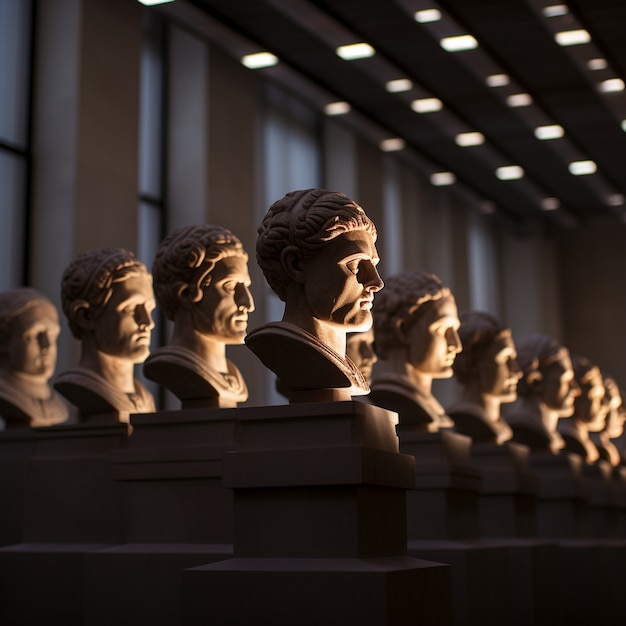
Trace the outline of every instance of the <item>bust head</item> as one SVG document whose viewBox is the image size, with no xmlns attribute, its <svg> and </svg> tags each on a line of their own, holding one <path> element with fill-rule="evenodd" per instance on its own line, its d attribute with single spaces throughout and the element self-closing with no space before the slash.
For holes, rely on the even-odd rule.
<svg viewBox="0 0 626 626">
<path fill-rule="evenodd" d="M 605 394 L 603 402 L 605 406 L 606 418 L 603 431 L 606 433 L 607 438 L 611 439 L 615 439 L 621 436 L 624 430 L 624 419 L 626 416 L 623 409 L 623 397 L 620 389 L 615 379 L 611 376 L 604 375 L 604 382 Z"/>
<path fill-rule="evenodd" d="M 74 337 L 82 341 L 84 349 L 87 344 L 94 350 L 108 356 L 133 363 L 143 362 L 149 353 L 150 335 L 154 324 L 151 314 L 155 306 L 152 288 L 152 279 L 145 265 L 130 252 L 119 248 L 98 248 L 79 254 L 64 272 L 62 279 L 61 297 L 63 310 L 68 320 L 70 329 Z"/>
<path fill-rule="evenodd" d="M 368 331 L 351 333 L 347 334 L 346 354 L 354 363 L 361 372 L 368 383 L 371 379 L 372 368 L 377 359 L 374 347 L 374 335 L 373 330 L 371 327 Z"/>
<path fill-rule="evenodd" d="M 23 379 L 38 383 L 46 383 L 51 377 L 55 370 L 57 351 L 57 340 L 60 330 L 57 309 L 50 300 L 34 289 L 30 288 L 17 288 L 0 294 L 0 368 L 10 375 L 16 375 Z"/>
<path fill-rule="evenodd" d="M 225 344 L 241 344 L 247 332 L 248 313 L 254 310 L 254 302 L 249 289 L 248 256 L 238 238 L 226 228 L 212 225 L 192 225 L 178 229 L 165 238 L 160 245 L 153 266 L 154 286 L 157 299 L 166 317 L 172 321 L 190 324 L 196 332 Z"/>
<path fill-rule="evenodd" d="M 342 332 L 343 347 L 336 346 L 343 355 L 345 351 L 345 332 L 365 331 L 372 326 L 371 310 L 374 294 L 384 286 L 376 269 L 378 257 L 375 245 L 377 235 L 376 228 L 360 206 L 343 194 L 320 189 L 291 192 L 271 206 L 258 230 L 257 259 L 269 285 L 285 304 L 284 321 L 293 323 L 321 339 L 329 339 L 324 332 L 330 329 Z"/>
<path fill-rule="evenodd" d="M 570 355 L 568 350 L 553 339 L 544 335 L 535 334 L 526 336 L 517 342 L 517 359 L 522 371 L 522 376 L 517 389 L 518 395 L 523 398 L 532 398 L 552 413 L 559 417 L 568 417 L 572 415 L 575 399 L 579 392 L 578 386 L 574 378 L 574 373 Z"/>
<path fill-rule="evenodd" d="M 501 402 L 513 402 L 517 396 L 517 386 L 521 373 L 517 360 L 517 353 L 510 329 L 505 327 L 493 316 L 480 310 L 461 313 L 459 334 L 463 349 L 454 362 L 454 374 L 460 385 L 475 387 L 479 394 L 496 398 Z"/>
<path fill-rule="evenodd" d="M 572 359 L 575 379 L 580 391 L 574 402 L 573 419 L 581 424 L 586 431 L 597 432 L 604 428 L 608 407 L 603 403 L 605 392 L 603 377 L 600 368 L 586 357 L 576 356 Z"/>
<path fill-rule="evenodd" d="M 384 360 L 389 358 L 394 351 L 403 350 L 406 354 L 406 360 L 414 369 L 422 372 L 433 378 L 447 378 L 453 375 L 452 365 L 461 348 L 461 344 L 458 334 L 459 322 L 456 303 L 450 291 L 436 275 L 426 272 L 418 271 L 398 274 L 387 279 L 385 291 L 378 298 L 375 309 L 374 328 L 378 358 Z"/>
</svg>

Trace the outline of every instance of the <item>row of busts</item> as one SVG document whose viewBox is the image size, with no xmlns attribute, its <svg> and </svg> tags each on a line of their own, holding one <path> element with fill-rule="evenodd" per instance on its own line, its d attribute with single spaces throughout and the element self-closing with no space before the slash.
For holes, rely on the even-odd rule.
<svg viewBox="0 0 626 626">
<path fill-rule="evenodd" d="M 114 418 L 125 423 L 131 414 L 155 411 L 154 398 L 135 377 L 135 365 L 142 363 L 145 377 L 165 387 L 181 400 L 181 407 L 234 407 L 248 398 L 247 387 L 237 367 L 226 357 L 226 345 L 245 343 L 276 376 L 278 389 L 292 402 L 348 399 L 368 394 L 367 401 L 398 412 L 401 428 L 429 432 L 452 427 L 478 441 L 502 442 L 511 439 L 554 453 L 563 447 L 584 455 L 591 463 L 602 453 L 615 465 L 621 456 L 612 442 L 622 431 L 621 395 L 615 382 L 584 358 L 571 360 L 568 350 L 547 337 L 533 336 L 514 342 L 511 332 L 486 313 L 470 312 L 459 316 L 453 294 L 437 277 L 426 272 L 407 272 L 385 279 L 385 289 L 377 270 L 376 229 L 361 207 L 341 193 L 315 189 L 292 192 L 271 206 L 259 229 L 255 255 L 269 285 L 285 304 L 283 319 L 248 332 L 248 316 L 253 310 L 247 254 L 238 238 L 225 227 L 197 224 L 176 230 L 162 241 L 150 271 L 129 251 L 115 248 L 93 249 L 79 255 L 66 269 L 61 280 L 61 303 L 72 334 L 81 343 L 78 366 L 59 374 L 50 386 L 55 367 L 59 319 L 54 304 L 35 290 L 24 288 L 0 294 L 0 413 L 7 426 L 46 426 L 66 421 L 68 408 L 58 394 L 77 407 L 80 421 Z M 461 398 L 445 410 L 431 392 L 433 380 L 455 375 L 461 387 Z M 168 344 L 150 352 L 153 311 L 157 303 L 173 327 Z"/>
</svg>

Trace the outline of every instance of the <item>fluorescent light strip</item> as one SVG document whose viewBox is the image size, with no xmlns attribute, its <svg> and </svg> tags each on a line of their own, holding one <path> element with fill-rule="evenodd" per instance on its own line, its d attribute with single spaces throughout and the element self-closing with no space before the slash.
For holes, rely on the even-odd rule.
<svg viewBox="0 0 626 626">
<path fill-rule="evenodd" d="M 479 132 L 468 132 L 464 133 L 456 134 L 455 141 L 458 145 L 462 147 L 466 147 L 475 146 L 483 144 L 485 139 L 483 134 Z"/>
<path fill-rule="evenodd" d="M 429 9 L 419 10 L 414 13 L 414 18 L 416 22 L 423 23 L 430 23 L 435 22 L 441 20 L 442 14 L 438 9 Z"/>
<path fill-rule="evenodd" d="M 558 125 L 546 125 L 544 126 L 540 126 L 535 128 L 534 133 L 537 139 L 544 140 L 558 139 L 564 136 L 564 130 L 562 126 Z"/>
<path fill-rule="evenodd" d="M 542 199 L 540 205 L 543 210 L 548 211 L 557 210 L 560 206 L 560 202 L 558 198 L 551 197 L 547 197 Z"/>
<path fill-rule="evenodd" d="M 543 7 L 542 12 L 544 16 L 549 18 L 554 17 L 567 15 L 569 11 L 567 6 L 564 4 L 557 4 L 555 5 L 551 5 Z"/>
<path fill-rule="evenodd" d="M 619 92 L 625 90 L 625 85 L 624 81 L 620 78 L 612 78 L 601 82 L 599 85 L 599 90 L 604 93 Z"/>
<path fill-rule="evenodd" d="M 278 63 L 278 58 L 270 52 L 259 52 L 246 55 L 241 58 L 241 63 L 249 69 L 260 69 L 273 66 Z"/>
<path fill-rule="evenodd" d="M 625 202 L 625 198 L 623 194 L 615 193 L 617 194 L 612 194 L 607 197 L 606 200 L 607 205 L 612 206 L 622 206 Z"/>
<path fill-rule="evenodd" d="M 504 181 L 509 180 L 515 180 L 520 179 L 524 177 L 524 172 L 523 168 L 517 165 L 511 165 L 509 166 L 504 166 L 496 168 L 496 174 L 497 178 Z"/>
<path fill-rule="evenodd" d="M 386 82 L 386 90 L 391 93 L 396 93 L 408 91 L 414 86 L 411 80 L 404 78 L 402 79 L 396 79 Z"/>
<path fill-rule="evenodd" d="M 441 47 L 448 52 L 456 52 L 478 48 L 478 42 L 472 35 L 460 35 L 458 36 L 442 38 L 439 42 Z"/>
<path fill-rule="evenodd" d="M 509 76 L 505 74 L 494 74 L 486 77 L 486 84 L 490 87 L 500 87 L 508 85 L 510 81 Z"/>
<path fill-rule="evenodd" d="M 603 70 L 608 68 L 608 62 L 603 58 L 595 58 L 587 61 L 587 65 L 588 69 L 592 71 L 596 71 Z"/>
<path fill-rule="evenodd" d="M 621 123 L 621 127 L 624 132 L 626 132 L 626 120 L 622 120 Z"/>
<path fill-rule="evenodd" d="M 331 116 L 341 115 L 349 113 L 351 108 L 348 102 L 342 101 L 335 102 L 329 103 L 324 107 L 325 114 Z"/>
<path fill-rule="evenodd" d="M 591 40 L 590 34 L 584 29 L 557 32 L 554 37 L 557 43 L 562 46 L 579 45 L 589 43 Z"/>
<path fill-rule="evenodd" d="M 533 101 L 531 95 L 523 92 L 518 94 L 514 94 L 507 97 L 506 100 L 507 105 L 513 108 L 522 107 L 531 105 Z"/>
<path fill-rule="evenodd" d="M 420 99 L 412 100 L 411 107 L 415 112 L 420 113 L 425 113 L 434 112 L 438 111 L 442 109 L 443 105 L 442 101 L 437 98 L 424 98 Z"/>
<path fill-rule="evenodd" d="M 405 141 L 400 138 L 389 138 L 380 142 L 379 146 L 382 151 L 387 152 L 399 151 L 405 148 Z"/>
<path fill-rule="evenodd" d="M 372 57 L 375 53 L 375 49 L 371 45 L 361 42 L 342 46 L 339 46 L 336 50 L 336 54 L 344 60 L 354 60 Z"/>
<path fill-rule="evenodd" d="M 587 175 L 595 173 L 597 170 L 597 166 L 595 162 L 591 160 L 587 160 L 583 161 L 577 161 L 573 162 L 568 165 L 568 169 L 570 173 L 577 176 L 582 175 Z"/>
<path fill-rule="evenodd" d="M 138 0 L 140 4 L 142 4 L 146 6 L 152 6 L 167 3 L 175 1 L 173 0 Z"/>
<path fill-rule="evenodd" d="M 451 172 L 445 171 L 443 172 L 439 172 L 433 173 L 430 177 L 430 181 L 433 186 L 446 186 L 453 185 L 456 181 L 456 176 Z"/>
</svg>

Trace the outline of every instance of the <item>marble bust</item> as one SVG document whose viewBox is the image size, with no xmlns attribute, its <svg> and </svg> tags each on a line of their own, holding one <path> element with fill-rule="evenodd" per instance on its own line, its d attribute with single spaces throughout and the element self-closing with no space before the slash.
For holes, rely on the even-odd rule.
<svg viewBox="0 0 626 626">
<path fill-rule="evenodd" d="M 377 359 L 374 347 L 374 338 L 373 327 L 368 330 L 361 332 L 348 333 L 346 344 L 346 355 L 357 367 L 369 385 L 371 381 L 372 368 Z"/>
<path fill-rule="evenodd" d="M 143 370 L 146 377 L 164 386 L 180 399 L 183 408 L 203 406 L 210 407 L 234 407 L 248 398 L 247 387 L 239 370 L 226 356 L 226 345 L 243 344 L 247 330 L 248 316 L 254 309 L 254 301 L 249 289 L 248 256 L 238 238 L 226 228 L 212 225 L 191 225 L 176 230 L 162 241 L 152 267 L 156 299 L 166 318 L 174 323 L 169 344 L 154 351 L 145 362 Z"/>
<path fill-rule="evenodd" d="M 510 329 L 505 327 L 492 315 L 481 311 L 469 311 L 461 314 L 459 334 L 463 349 L 454 362 L 454 375 L 460 386 L 460 398 L 447 408 L 447 412 L 454 422 L 456 431 L 469 436 L 477 443 L 487 442 L 500 444 L 510 439 L 513 433 L 510 427 L 501 416 L 501 404 L 515 401 L 517 394 L 517 385 L 522 374 L 517 361 L 517 353 Z"/>
<path fill-rule="evenodd" d="M 137 259 L 132 252 L 119 248 L 96 248 L 78 255 L 63 273 L 61 292 L 62 306 L 73 335 L 80 343 L 79 366 L 61 373 L 53 385 L 63 396 L 78 408 L 80 421 L 109 420 L 128 422 L 130 413 L 146 413 L 155 411 L 153 396 L 134 377 L 134 365 L 144 361 L 150 350 L 151 331 L 154 326 L 152 315 L 155 304 L 152 286 L 152 278 L 145 265 Z"/>
<path fill-rule="evenodd" d="M 523 373 L 517 388 L 517 400 L 504 408 L 504 418 L 513 430 L 513 441 L 528 445 L 532 450 L 556 454 L 565 445 L 556 425 L 561 418 L 568 418 L 573 414 L 574 400 L 580 391 L 574 377 L 570 353 L 566 348 L 548 336 L 536 334 L 523 337 L 516 342 L 518 363 Z"/>
<path fill-rule="evenodd" d="M 0 294 L 0 415 L 6 428 L 49 426 L 67 421 L 68 415 L 67 405 L 51 387 L 49 381 L 55 370 L 57 354 L 57 340 L 60 330 L 57 308 L 51 301 L 33 288 L 16 288 Z"/>
<path fill-rule="evenodd" d="M 580 391 L 574 402 L 573 412 L 570 418 L 558 421 L 558 429 L 564 441 L 564 450 L 580 455 L 588 463 L 593 463 L 599 459 L 599 451 L 590 437 L 590 432 L 598 432 L 604 429 L 608 407 L 603 403 L 605 392 L 603 377 L 600 368 L 586 357 L 574 356 L 572 362 L 575 378 Z"/>
<path fill-rule="evenodd" d="M 453 374 L 452 366 L 462 345 L 457 331 L 460 324 L 455 299 L 451 292 L 436 275 L 422 271 L 400 273 L 386 280 L 386 288 L 377 300 L 374 310 L 374 330 L 378 360 L 372 371 L 372 390 L 369 398 L 372 403 L 398 413 L 401 428 L 427 432 L 435 432 L 444 427 L 452 426 L 452 421 L 432 392 L 433 379 L 450 378 Z"/>
<path fill-rule="evenodd" d="M 614 467 L 621 465 L 621 455 L 618 447 L 612 440 L 620 439 L 624 431 L 624 425 L 626 417 L 626 412 L 623 403 L 623 396 L 616 381 L 612 376 L 605 375 L 603 380 L 605 392 L 603 403 L 604 404 L 606 416 L 603 428 L 598 432 L 591 432 L 590 437 L 598 450 L 599 458 L 608 462 Z"/>
<path fill-rule="evenodd" d="M 366 394 L 369 390 L 367 382 L 356 366 L 346 355 L 346 333 L 369 330 L 372 323 L 371 309 L 375 293 L 384 286 L 376 268 L 379 259 L 375 244 L 377 233 L 374 225 L 359 205 L 342 193 L 319 189 L 307 189 L 289 193 L 270 207 L 259 228 L 256 250 L 258 262 L 270 287 L 285 304 L 281 322 L 271 322 L 249 333 L 245 340 L 248 347 L 278 377 L 280 386 L 291 402 L 337 400 L 348 400 L 353 396 Z"/>
</svg>

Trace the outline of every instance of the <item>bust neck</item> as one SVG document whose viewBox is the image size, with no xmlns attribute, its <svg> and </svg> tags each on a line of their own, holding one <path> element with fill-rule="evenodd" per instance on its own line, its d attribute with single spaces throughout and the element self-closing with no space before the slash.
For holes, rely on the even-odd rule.
<svg viewBox="0 0 626 626">
<path fill-rule="evenodd" d="M 134 363 L 128 359 L 124 359 L 104 353 L 97 349 L 91 340 L 84 339 L 81 348 L 81 355 L 79 361 L 79 367 L 89 370 L 96 374 L 105 380 L 108 384 L 122 392 L 130 394 L 135 393 L 134 367 Z"/>
</svg>

